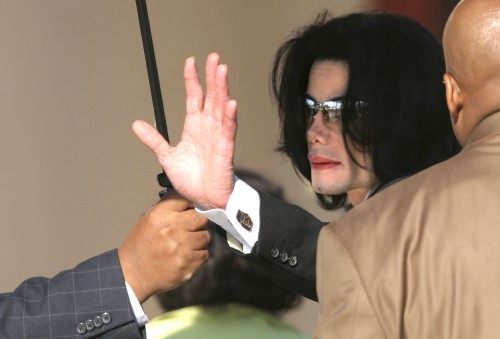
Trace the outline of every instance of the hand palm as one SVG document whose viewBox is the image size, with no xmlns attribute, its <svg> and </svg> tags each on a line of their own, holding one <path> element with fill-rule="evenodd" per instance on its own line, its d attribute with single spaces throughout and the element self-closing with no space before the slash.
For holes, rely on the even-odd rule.
<svg viewBox="0 0 500 339">
<path fill-rule="evenodd" d="M 187 93 L 186 108 L 187 112 L 181 139 L 177 146 L 173 147 L 169 145 L 153 127 L 144 122 L 138 121 L 134 123 L 134 130 L 139 138 L 155 153 L 174 187 L 179 193 L 188 199 L 205 208 L 225 208 L 230 195 L 234 186 L 234 173 L 233 166 L 236 129 L 236 102 L 229 100 L 227 78 L 227 66 L 219 64 L 218 55 L 212 53 L 207 59 L 206 69 L 207 87 L 207 93 L 205 98 L 199 82 L 193 58 L 187 59 L 184 73 Z"/>
</svg>

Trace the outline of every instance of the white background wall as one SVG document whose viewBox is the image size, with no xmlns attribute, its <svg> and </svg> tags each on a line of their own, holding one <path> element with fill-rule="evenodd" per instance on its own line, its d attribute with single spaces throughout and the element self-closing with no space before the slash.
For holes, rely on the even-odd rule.
<svg viewBox="0 0 500 339">
<path fill-rule="evenodd" d="M 133 135 L 130 126 L 134 119 L 154 120 L 135 4 L 133 0 L 0 0 L 0 154 L 1 158 L 0 193 L 0 256 L 1 260 L 0 291 L 11 291 L 25 278 L 38 275 L 51 276 L 91 256 L 119 246 L 141 213 L 156 201 L 158 189 L 155 175 L 161 170 L 154 157 Z M 186 56 L 195 55 L 202 70 L 206 54 L 218 51 L 230 69 L 231 95 L 239 101 L 239 132 L 237 140 L 236 166 L 255 170 L 284 186 L 287 199 L 308 209 L 325 221 L 337 216 L 319 209 L 309 188 L 297 178 L 288 161 L 273 151 L 278 139 L 277 115 L 269 97 L 268 81 L 274 51 L 295 27 L 309 22 L 321 9 L 328 8 L 337 14 L 366 9 L 361 0 L 258 0 L 250 1 L 216 0 L 152 1 L 148 5 L 171 141 L 175 143 L 179 136 L 184 114 L 183 63 Z M 286 318 L 306 333 L 310 333 L 317 311 L 315 303 L 307 302 Z M 154 299 L 144 305 L 150 317 L 161 312 Z"/>
</svg>

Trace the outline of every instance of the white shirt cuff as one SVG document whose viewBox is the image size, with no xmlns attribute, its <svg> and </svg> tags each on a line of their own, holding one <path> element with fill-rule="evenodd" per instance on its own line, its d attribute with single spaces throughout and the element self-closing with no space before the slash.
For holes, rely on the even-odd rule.
<svg viewBox="0 0 500 339">
<path fill-rule="evenodd" d="M 127 291 L 132 308 L 136 319 L 138 323 L 139 327 L 144 327 L 148 322 L 149 321 L 147 316 L 144 312 L 142 307 L 139 302 L 133 290 L 129 284 L 125 281 Z"/>
<path fill-rule="evenodd" d="M 201 214 L 224 229 L 228 234 L 228 242 L 230 246 L 237 249 L 246 254 L 250 253 L 258 238 L 260 226 L 260 198 L 258 192 L 251 187 L 239 178 L 235 177 L 235 184 L 234 189 L 230 197 L 225 210 L 217 209 L 205 210 L 195 205 L 196 210 Z M 247 214 L 253 223 L 252 227 L 248 229 L 241 225 L 237 218 L 238 212 Z M 238 244 L 233 240 L 237 240 Z"/>
</svg>

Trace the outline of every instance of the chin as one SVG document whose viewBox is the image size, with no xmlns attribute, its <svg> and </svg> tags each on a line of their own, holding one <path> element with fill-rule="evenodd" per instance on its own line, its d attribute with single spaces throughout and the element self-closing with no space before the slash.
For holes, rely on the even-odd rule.
<svg viewBox="0 0 500 339">
<path fill-rule="evenodd" d="M 328 185 L 314 184 L 312 184 L 313 191 L 319 194 L 336 195 L 341 194 L 347 192 L 341 188 L 337 187 L 332 187 Z"/>
</svg>

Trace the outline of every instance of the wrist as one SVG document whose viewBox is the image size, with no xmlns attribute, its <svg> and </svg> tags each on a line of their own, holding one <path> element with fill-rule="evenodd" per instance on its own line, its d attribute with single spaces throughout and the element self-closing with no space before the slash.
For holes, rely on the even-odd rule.
<svg viewBox="0 0 500 339">
<path fill-rule="evenodd" d="M 233 180 L 229 188 L 222 190 L 209 190 L 211 195 L 207 195 L 204 201 L 198 202 L 195 201 L 196 206 L 201 209 L 206 210 L 218 209 L 225 210 L 228 203 L 234 190 L 235 181 Z"/>
<path fill-rule="evenodd" d="M 129 284 L 135 295 L 140 304 L 141 304 L 154 294 L 153 292 L 149 291 L 147 282 L 145 282 L 141 273 L 136 268 L 137 266 L 131 256 L 127 255 L 127 250 L 123 248 L 124 246 L 118 249 L 118 255 L 124 278 L 125 281 Z"/>
</svg>

